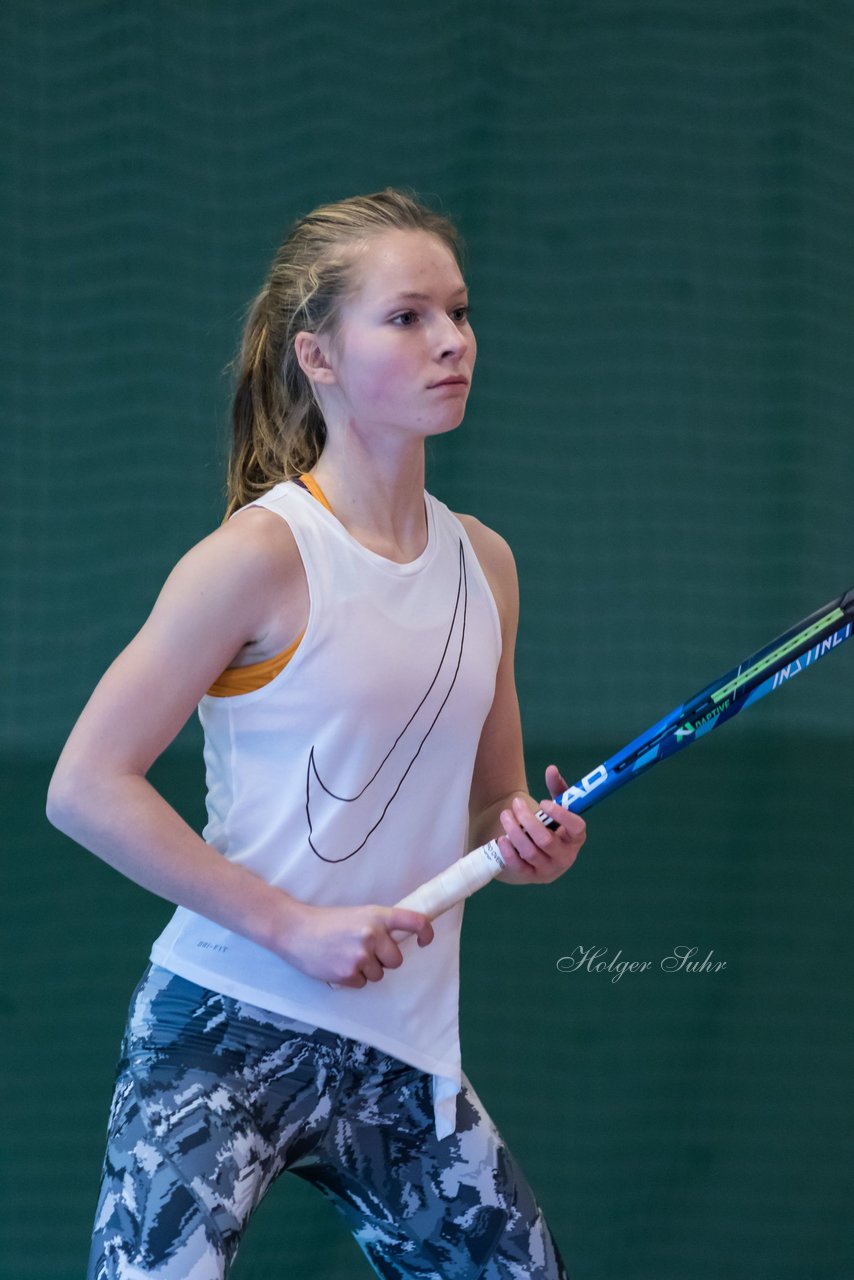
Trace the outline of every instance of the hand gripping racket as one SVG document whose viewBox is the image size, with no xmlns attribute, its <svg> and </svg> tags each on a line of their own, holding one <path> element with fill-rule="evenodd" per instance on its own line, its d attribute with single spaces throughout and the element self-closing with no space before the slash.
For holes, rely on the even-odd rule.
<svg viewBox="0 0 854 1280">
<path fill-rule="evenodd" d="M 854 587 L 806 618 L 726 674 L 683 703 L 554 799 L 564 808 L 580 814 L 662 760 L 675 754 L 808 668 L 849 638 L 854 628 Z M 497 841 L 493 840 L 464 856 L 396 904 L 434 918 L 491 881 L 505 866 Z M 535 816 L 551 829 L 558 825 L 540 810 Z"/>
</svg>

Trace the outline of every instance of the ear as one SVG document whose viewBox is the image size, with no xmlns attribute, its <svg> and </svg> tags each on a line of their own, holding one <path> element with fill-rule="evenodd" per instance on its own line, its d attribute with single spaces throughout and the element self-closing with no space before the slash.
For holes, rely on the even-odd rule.
<svg viewBox="0 0 854 1280">
<path fill-rule="evenodd" d="M 329 362 L 324 337 L 315 333 L 300 331 L 294 339 L 294 351 L 300 367 L 313 384 L 331 384 L 335 382 L 335 375 Z"/>
</svg>

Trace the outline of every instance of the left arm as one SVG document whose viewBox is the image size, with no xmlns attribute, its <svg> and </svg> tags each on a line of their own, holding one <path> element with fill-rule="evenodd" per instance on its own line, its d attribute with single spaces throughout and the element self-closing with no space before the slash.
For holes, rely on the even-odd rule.
<svg viewBox="0 0 854 1280">
<path fill-rule="evenodd" d="M 519 606 L 518 585 L 514 561 L 509 546 L 500 536 L 470 516 L 460 516 L 494 596 L 501 622 L 502 648 L 493 703 L 482 731 L 476 758 L 470 798 L 470 847 L 474 848 L 497 836 L 507 866 L 500 879 L 514 884 L 551 883 L 572 866 L 585 839 L 586 828 L 583 819 L 549 800 L 537 803 L 527 791 L 520 714 L 514 674 L 514 655 Z M 546 769 L 546 784 L 552 797 L 568 786 L 554 765 Z M 558 822 L 558 828 L 552 832 L 534 816 L 539 807 Z"/>
</svg>

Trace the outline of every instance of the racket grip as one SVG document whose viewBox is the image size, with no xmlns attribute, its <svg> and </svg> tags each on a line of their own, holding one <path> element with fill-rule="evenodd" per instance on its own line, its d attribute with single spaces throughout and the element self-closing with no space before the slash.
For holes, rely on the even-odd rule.
<svg viewBox="0 0 854 1280">
<path fill-rule="evenodd" d="M 497 842 L 493 840 L 467 854 L 397 903 L 398 907 L 423 913 L 432 920 L 494 879 L 505 867 Z"/>
<path fill-rule="evenodd" d="M 396 907 L 419 912 L 432 920 L 489 883 L 504 869 L 505 865 L 496 840 L 491 840 L 485 845 L 470 852 L 396 903 Z M 413 935 L 400 930 L 393 930 L 391 936 L 398 944 Z M 327 982 L 327 986 L 333 990 L 341 989 L 339 984 Z"/>
</svg>

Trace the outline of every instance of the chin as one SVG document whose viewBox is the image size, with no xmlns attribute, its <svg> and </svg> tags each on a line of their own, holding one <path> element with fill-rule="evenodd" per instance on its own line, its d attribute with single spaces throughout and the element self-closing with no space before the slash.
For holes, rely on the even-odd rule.
<svg viewBox="0 0 854 1280">
<path fill-rule="evenodd" d="M 426 436 L 436 436 L 449 433 L 454 431 L 462 424 L 465 414 L 465 408 L 464 406 L 453 415 L 449 415 L 443 420 L 436 422 L 426 430 Z"/>
</svg>

